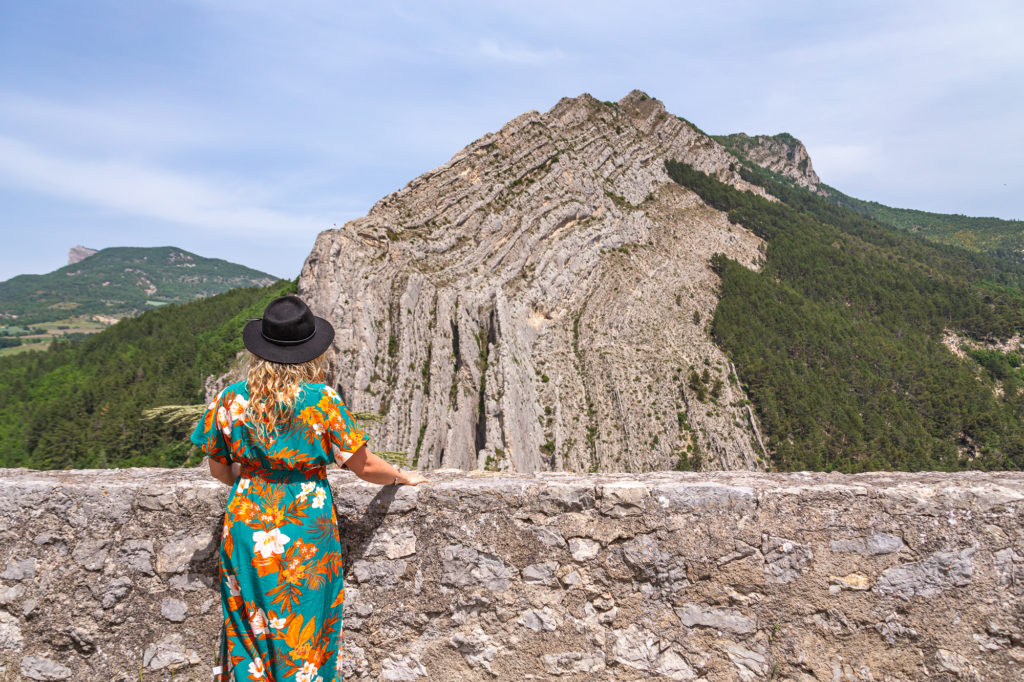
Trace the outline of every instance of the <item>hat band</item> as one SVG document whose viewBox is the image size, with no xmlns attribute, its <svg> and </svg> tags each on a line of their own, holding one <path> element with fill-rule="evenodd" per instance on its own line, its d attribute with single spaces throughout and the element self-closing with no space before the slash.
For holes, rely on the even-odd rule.
<svg viewBox="0 0 1024 682">
<path fill-rule="evenodd" d="M 313 332 L 303 339 L 293 340 L 279 340 L 268 336 L 261 330 L 260 332 L 262 337 L 268 342 L 279 345 L 295 345 L 307 342 L 315 336 L 316 332 L 316 325 L 314 321 L 314 328 Z"/>
</svg>

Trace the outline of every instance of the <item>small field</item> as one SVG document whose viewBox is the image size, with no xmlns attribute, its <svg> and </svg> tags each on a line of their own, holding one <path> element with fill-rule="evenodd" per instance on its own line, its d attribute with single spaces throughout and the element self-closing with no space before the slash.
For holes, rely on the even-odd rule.
<svg viewBox="0 0 1024 682">
<path fill-rule="evenodd" d="M 107 328 L 111 325 L 104 321 L 98 321 L 86 316 L 75 316 L 50 322 L 37 323 L 27 327 L 8 325 L 0 327 L 0 339 L 16 339 L 21 341 L 20 345 L 8 347 L 0 347 L 0 358 L 19 353 L 47 349 L 54 338 L 95 333 Z"/>
</svg>

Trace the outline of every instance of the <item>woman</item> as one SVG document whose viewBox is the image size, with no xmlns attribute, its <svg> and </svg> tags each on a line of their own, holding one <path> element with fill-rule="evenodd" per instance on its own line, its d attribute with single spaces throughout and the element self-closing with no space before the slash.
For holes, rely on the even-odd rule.
<svg viewBox="0 0 1024 682">
<path fill-rule="evenodd" d="M 341 678 L 343 580 L 339 530 L 325 467 L 333 461 L 368 481 L 380 484 L 419 484 L 427 480 L 416 473 L 401 471 L 369 452 L 365 438 L 334 389 L 325 384 L 326 354 L 335 334 L 327 320 L 315 316 L 298 296 L 283 296 L 268 304 L 261 319 L 249 321 L 243 331 L 243 342 L 251 355 L 246 380 L 227 386 L 210 405 L 190 438 L 209 458 L 211 475 L 232 487 L 226 509 L 220 556 L 220 587 L 224 618 L 215 681 L 256 680 L 327 682 Z"/>
</svg>

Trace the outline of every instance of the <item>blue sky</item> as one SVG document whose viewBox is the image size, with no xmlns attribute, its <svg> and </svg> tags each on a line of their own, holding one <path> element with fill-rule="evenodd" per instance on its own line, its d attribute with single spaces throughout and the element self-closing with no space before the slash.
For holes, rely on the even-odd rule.
<svg viewBox="0 0 1024 682">
<path fill-rule="evenodd" d="M 0 279 L 60 267 L 70 246 L 176 245 L 209 257 L 226 258 L 288 278 L 296 276 L 319 231 L 365 214 L 378 199 L 447 160 L 465 145 L 527 110 L 547 111 L 561 97 L 587 93 L 615 101 L 636 87 L 709 132 L 791 133 L 805 142 L 821 179 L 851 195 L 892 205 L 944 212 L 1024 219 L 1024 40 L 1024 3 L 1016 2 L 557 2 L 264 2 L 257 0 L 0 2 Z"/>
</svg>

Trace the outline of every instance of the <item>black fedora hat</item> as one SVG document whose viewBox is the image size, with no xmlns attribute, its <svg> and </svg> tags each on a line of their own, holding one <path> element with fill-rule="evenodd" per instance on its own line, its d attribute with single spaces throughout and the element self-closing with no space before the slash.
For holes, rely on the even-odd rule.
<svg viewBox="0 0 1024 682">
<path fill-rule="evenodd" d="M 326 319 L 314 316 L 308 307 L 297 295 L 286 295 L 273 300 L 266 307 L 262 318 L 250 320 L 243 330 L 243 343 L 250 352 L 264 359 L 283 364 L 298 364 L 316 358 L 329 348 L 334 338 L 334 328 Z"/>
</svg>

